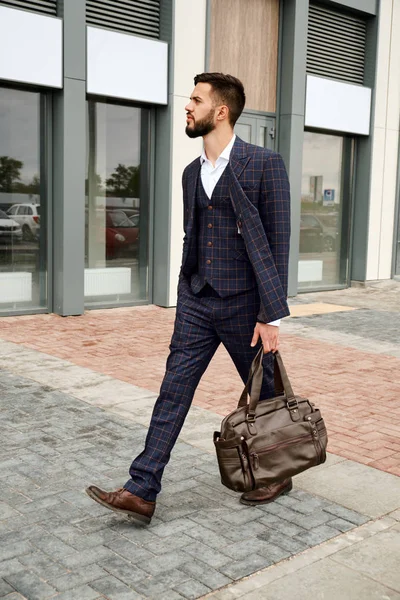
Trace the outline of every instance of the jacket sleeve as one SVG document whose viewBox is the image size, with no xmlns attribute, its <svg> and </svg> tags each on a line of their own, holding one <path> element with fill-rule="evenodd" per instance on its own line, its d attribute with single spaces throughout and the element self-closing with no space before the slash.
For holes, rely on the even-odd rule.
<svg viewBox="0 0 400 600">
<path fill-rule="evenodd" d="M 260 216 L 285 296 L 287 296 L 289 252 L 290 242 L 290 186 L 285 166 L 282 158 L 278 153 L 274 153 L 265 159 L 264 163 L 259 211 Z M 266 309 L 261 304 L 258 320 L 265 323 L 269 322 Z"/>
</svg>

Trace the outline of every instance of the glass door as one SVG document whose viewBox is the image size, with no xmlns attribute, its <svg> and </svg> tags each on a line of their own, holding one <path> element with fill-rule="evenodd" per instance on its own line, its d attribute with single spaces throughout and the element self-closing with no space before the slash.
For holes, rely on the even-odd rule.
<svg viewBox="0 0 400 600">
<path fill-rule="evenodd" d="M 298 271 L 298 291 L 314 289 L 331 289 L 343 287 L 348 284 L 348 272 L 350 217 L 350 200 L 353 154 L 353 140 L 347 137 L 311 132 L 304 132 L 301 202 L 300 239 Z"/>
<path fill-rule="evenodd" d="M 235 132 L 243 141 L 273 150 L 275 149 L 275 118 L 258 115 L 243 114 L 239 119 L 235 126 Z"/>
<path fill-rule="evenodd" d="M 85 305 L 116 305 L 148 302 L 149 175 L 150 109 L 88 100 L 87 105 L 87 122 L 88 132 L 86 196 L 85 201 Z"/>
</svg>

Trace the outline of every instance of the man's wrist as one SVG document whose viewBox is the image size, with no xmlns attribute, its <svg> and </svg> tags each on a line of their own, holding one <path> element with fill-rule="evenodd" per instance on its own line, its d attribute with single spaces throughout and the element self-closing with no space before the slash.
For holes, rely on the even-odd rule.
<svg viewBox="0 0 400 600">
<path fill-rule="evenodd" d="M 266 323 L 265 321 L 261 321 L 260 319 L 257 319 L 257 323 L 258 322 L 262 324 L 265 324 L 277 327 L 279 327 L 281 323 L 281 319 L 276 320 L 271 322 Z"/>
</svg>

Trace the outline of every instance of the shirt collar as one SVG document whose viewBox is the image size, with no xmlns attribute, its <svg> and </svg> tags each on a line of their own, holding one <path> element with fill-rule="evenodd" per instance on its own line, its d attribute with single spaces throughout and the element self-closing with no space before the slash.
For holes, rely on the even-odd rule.
<svg viewBox="0 0 400 600">
<path fill-rule="evenodd" d="M 218 160 L 219 162 L 222 158 L 222 160 L 226 162 L 229 162 L 231 152 L 236 139 L 236 135 L 234 134 L 230 142 L 229 143 L 222 152 L 215 163 L 217 167 Z M 207 157 L 204 148 L 203 149 L 200 159 L 201 164 L 202 164 L 206 161 L 210 162 Z"/>
</svg>

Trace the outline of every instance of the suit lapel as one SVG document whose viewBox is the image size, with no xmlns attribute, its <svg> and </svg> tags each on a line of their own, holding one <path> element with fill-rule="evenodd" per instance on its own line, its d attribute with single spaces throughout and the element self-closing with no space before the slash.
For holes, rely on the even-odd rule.
<svg viewBox="0 0 400 600">
<path fill-rule="evenodd" d="M 233 147 L 232 150 L 229 163 L 231 168 L 230 189 L 230 197 L 233 209 L 237 218 L 241 221 L 243 213 L 249 201 L 242 189 L 241 185 L 238 180 L 249 162 L 251 157 L 247 154 L 247 145 L 239 138 L 237 138 Z"/>
<path fill-rule="evenodd" d="M 201 165 L 200 160 L 192 164 L 190 169 L 187 175 L 188 179 L 188 208 L 189 210 L 187 228 L 187 234 L 189 238 L 193 227 L 195 210 L 196 200 L 196 192 L 198 183 L 198 179 L 200 175 Z"/>
<path fill-rule="evenodd" d="M 235 174 L 237 179 L 239 179 L 243 171 L 247 165 L 250 159 L 247 153 L 246 144 L 241 139 L 237 137 L 233 146 L 230 157 L 230 164 L 232 169 Z"/>
</svg>

